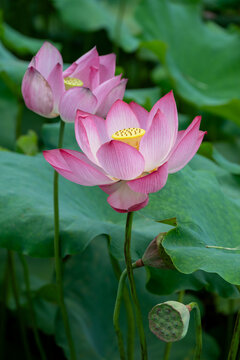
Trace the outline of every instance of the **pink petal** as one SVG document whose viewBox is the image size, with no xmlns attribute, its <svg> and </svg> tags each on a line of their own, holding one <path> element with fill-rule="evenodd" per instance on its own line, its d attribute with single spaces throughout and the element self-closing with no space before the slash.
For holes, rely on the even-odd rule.
<svg viewBox="0 0 240 360">
<path fill-rule="evenodd" d="M 132 180 L 127 183 L 128 185 L 133 191 L 146 194 L 159 191 L 160 189 L 164 187 L 167 181 L 168 175 L 168 163 L 166 163 L 160 167 L 155 171 L 145 176 Z"/>
<path fill-rule="evenodd" d="M 88 186 L 101 185 L 113 183 L 113 181 L 106 176 L 99 167 L 89 161 L 87 157 L 83 154 L 79 152 L 71 150 L 59 149 L 53 149 L 55 150 L 44 151 L 43 154 L 47 162 L 61 175 L 71 181 L 83 185 Z"/>
<path fill-rule="evenodd" d="M 102 83 L 93 90 L 93 94 L 95 95 L 98 100 L 98 107 L 104 102 L 105 104 L 105 99 L 106 97 L 112 89 L 118 85 L 120 85 L 119 84 L 121 80 L 121 75 L 114 77 Z"/>
<path fill-rule="evenodd" d="M 151 126 L 141 140 L 139 149 L 145 160 L 145 171 L 150 171 L 161 165 L 166 162 L 166 160 L 172 148 L 171 144 L 172 138 L 172 131 L 171 126 L 166 117 L 159 109 L 152 120 Z"/>
<path fill-rule="evenodd" d="M 102 56 L 99 57 L 100 69 L 100 83 L 104 82 L 109 79 L 113 77 L 114 77 L 115 73 L 116 61 L 116 56 L 113 52 L 112 54 L 110 54 Z"/>
<path fill-rule="evenodd" d="M 125 143 L 118 141 L 113 140 L 106 143 L 101 146 L 97 153 L 97 157 L 102 168 L 111 176 L 118 179 L 125 180 L 129 180 L 133 179 L 142 174 L 144 167 L 144 160 L 142 156 L 138 150 L 131 146 Z"/>
<path fill-rule="evenodd" d="M 77 116 L 75 122 L 75 131 L 76 139 L 80 147 L 90 160 L 97 164 L 98 164 L 98 160 L 96 156 L 96 153 L 102 144 L 108 141 L 108 139 L 105 128 L 105 120 L 99 117 L 78 111 Z M 81 113 L 83 114 L 81 117 Z"/>
<path fill-rule="evenodd" d="M 102 117 L 106 117 L 107 114 L 112 106 L 115 102 L 116 100 L 121 99 L 119 100 L 123 99 L 127 82 L 127 79 L 122 79 L 118 85 L 111 90 L 110 91 L 106 96 L 104 99 L 104 101 L 98 105 L 96 112 L 96 114 Z"/>
<path fill-rule="evenodd" d="M 54 111 L 55 113 L 59 113 L 58 108 L 61 96 L 62 96 L 65 90 L 64 85 L 63 77 L 62 72 L 62 66 L 59 62 L 53 69 L 50 74 L 47 80 L 52 90 L 54 101 Z"/>
<path fill-rule="evenodd" d="M 45 79 L 47 79 L 50 74 L 55 66 L 59 63 L 63 66 L 63 62 L 62 57 L 60 53 L 57 48 L 52 45 L 51 43 L 47 42 L 45 42 L 42 46 L 38 52 L 35 57 L 35 63 L 34 67 L 40 72 Z"/>
<path fill-rule="evenodd" d="M 109 137 L 111 138 L 114 133 L 119 130 L 126 128 L 136 127 L 137 128 L 139 127 L 139 123 L 134 113 L 131 109 L 129 105 L 121 100 L 117 100 L 113 105 L 108 113 L 106 120 L 106 126 Z"/>
<path fill-rule="evenodd" d="M 201 120 L 201 116 L 197 116 L 185 131 L 179 131 L 178 136 L 175 146 L 170 155 L 168 161 L 169 173 L 174 173 L 180 170 L 190 161 L 197 151 L 201 143 L 206 132 L 200 131 L 199 128 Z"/>
<path fill-rule="evenodd" d="M 52 114 L 54 104 L 53 95 L 52 91 L 48 83 L 40 73 L 35 69 L 35 68 L 31 67 L 27 69 L 22 82 L 22 93 L 26 106 L 31 110 L 40 115 L 47 117 L 53 117 L 58 114 Z"/>
<path fill-rule="evenodd" d="M 147 122 L 149 114 L 147 110 L 138 104 L 134 102 L 130 102 L 129 105 L 136 116 L 140 125 L 140 129 L 141 128 L 146 130 L 147 128 Z"/>
<path fill-rule="evenodd" d="M 92 49 L 81 57 L 75 62 L 67 69 L 64 72 L 64 77 L 70 76 L 73 77 L 77 78 L 83 81 L 84 87 L 88 87 L 91 88 L 91 72 L 92 72 L 91 68 L 93 67 L 99 71 L 99 56 L 95 46 L 93 49 Z"/>
<path fill-rule="evenodd" d="M 96 58 L 98 58 L 98 53 L 96 47 L 95 45 L 95 47 L 83 55 L 77 60 L 73 63 L 64 71 L 63 76 L 65 77 L 72 76 L 73 72 L 74 71 L 75 71 L 78 65 L 80 65 L 87 66 L 85 65 L 91 63 L 91 61 L 95 61 Z"/>
<path fill-rule="evenodd" d="M 131 190 L 127 184 L 126 182 L 122 181 L 116 184 L 118 184 L 118 189 L 111 194 L 108 198 L 107 200 L 110 205 L 115 211 L 124 213 L 125 212 L 136 211 L 141 209 L 147 205 L 149 199 L 147 194 L 138 193 Z M 114 186 L 115 188 L 115 183 Z"/>
<path fill-rule="evenodd" d="M 98 133 L 103 143 L 108 141 L 110 140 L 107 133 L 106 126 L 106 121 L 102 118 L 96 115 L 94 115 L 90 113 L 85 112 L 81 110 L 77 110 L 77 117 L 80 117 L 84 119 L 87 118 L 91 117 L 93 119 L 98 130 Z"/>
<path fill-rule="evenodd" d="M 76 87 L 66 91 L 61 98 L 60 104 L 59 105 L 59 109 L 60 115 L 63 120 L 67 122 L 74 122 L 74 121 L 76 117 L 76 111 L 79 109 L 87 112 L 94 113 L 97 104 L 97 100 L 96 98 L 89 89 L 82 87 Z"/>
<path fill-rule="evenodd" d="M 89 88 L 93 91 L 97 86 L 98 88 L 99 82 L 99 69 L 97 67 L 93 66 L 90 67 L 89 76 Z"/>
<path fill-rule="evenodd" d="M 109 195 L 110 195 L 121 187 L 121 186 L 123 182 L 124 181 L 118 181 L 113 184 L 107 185 L 103 185 L 99 186 L 103 191 Z"/>
<path fill-rule="evenodd" d="M 148 128 L 150 127 L 153 119 L 158 109 L 164 114 L 168 122 L 169 126 L 171 130 L 171 135 L 170 148 L 171 146 L 172 148 L 175 143 L 177 137 L 178 127 L 178 117 L 176 105 L 175 100 L 173 94 L 172 90 L 171 92 L 170 92 L 164 96 L 154 105 L 149 114 L 148 120 L 147 122 Z"/>
</svg>

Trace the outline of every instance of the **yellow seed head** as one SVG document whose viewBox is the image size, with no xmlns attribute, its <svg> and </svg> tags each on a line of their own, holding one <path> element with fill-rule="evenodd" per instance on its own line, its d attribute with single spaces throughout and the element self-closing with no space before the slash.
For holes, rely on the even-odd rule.
<svg viewBox="0 0 240 360">
<path fill-rule="evenodd" d="M 76 78 L 66 77 L 64 80 L 65 89 L 67 90 L 74 87 L 79 87 L 83 86 L 83 82 L 79 79 Z"/>
<path fill-rule="evenodd" d="M 115 132 L 112 136 L 113 139 L 116 140 L 124 142 L 136 148 L 137 149 L 139 149 L 139 146 L 141 138 L 144 136 L 145 132 L 145 130 L 140 128 L 128 128 L 120 130 L 119 130 Z"/>
</svg>

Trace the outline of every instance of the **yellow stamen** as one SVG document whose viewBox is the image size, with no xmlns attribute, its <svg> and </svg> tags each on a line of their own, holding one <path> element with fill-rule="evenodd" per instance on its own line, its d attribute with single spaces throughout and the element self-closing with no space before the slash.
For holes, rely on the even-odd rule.
<svg viewBox="0 0 240 360">
<path fill-rule="evenodd" d="M 66 77 L 64 80 L 65 89 L 67 90 L 74 87 L 79 87 L 83 86 L 83 82 L 79 79 L 76 78 Z"/>
<path fill-rule="evenodd" d="M 112 136 L 113 139 L 116 140 L 121 141 L 130 145 L 131 146 L 135 147 L 138 151 L 139 150 L 139 146 L 141 139 L 144 135 L 145 134 L 145 130 L 140 128 L 126 128 L 128 129 L 124 129 L 116 131 Z"/>
</svg>

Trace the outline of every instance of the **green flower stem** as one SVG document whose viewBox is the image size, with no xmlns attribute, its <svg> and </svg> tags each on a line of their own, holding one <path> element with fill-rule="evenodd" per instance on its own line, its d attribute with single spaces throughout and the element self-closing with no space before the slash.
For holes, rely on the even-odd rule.
<svg viewBox="0 0 240 360">
<path fill-rule="evenodd" d="M 128 212 L 127 217 L 125 235 L 124 251 L 125 259 L 127 274 L 130 286 L 130 288 L 136 315 L 136 321 L 140 340 L 141 350 L 141 359 L 143 360 L 147 360 L 148 357 L 147 352 L 147 347 L 144 330 L 140 306 L 137 296 L 133 273 L 131 255 L 130 251 L 131 241 L 131 235 L 133 216 L 133 212 Z"/>
<path fill-rule="evenodd" d="M 201 315 L 199 307 L 197 303 L 193 302 L 188 305 L 188 306 L 190 309 L 191 310 L 195 309 L 196 310 L 195 315 L 196 313 L 196 346 L 195 351 L 194 360 L 200 360 L 201 356 L 202 348 L 202 332 L 201 319 Z"/>
<path fill-rule="evenodd" d="M 127 359 L 130 360 L 134 360 L 135 339 L 135 320 L 133 311 L 130 297 L 129 292 L 126 286 L 125 286 L 123 294 L 124 304 L 126 309 L 127 317 Z"/>
<path fill-rule="evenodd" d="M 54 253 L 55 263 L 56 281 L 58 296 L 58 301 L 61 313 L 66 334 L 70 352 L 70 360 L 76 360 L 76 356 L 69 321 L 66 306 L 64 301 L 63 280 L 62 268 L 61 253 L 61 247 L 59 233 L 59 209 L 58 186 L 58 173 L 54 170 Z M 63 141 L 64 127 L 65 123 L 61 120 L 60 125 L 59 140 L 58 144 L 58 148 L 62 148 Z"/>
<path fill-rule="evenodd" d="M 26 332 L 23 319 L 22 313 L 20 307 L 19 291 L 17 283 L 15 267 L 14 256 L 14 252 L 9 250 L 8 251 L 8 261 L 9 273 L 11 280 L 12 288 L 16 306 L 17 313 L 19 324 L 22 340 L 25 352 L 26 358 L 27 360 L 31 360 L 30 350 L 28 344 Z"/>
<path fill-rule="evenodd" d="M 120 356 L 121 360 L 126 360 L 124 346 L 124 342 L 121 330 L 119 324 L 119 318 L 121 305 L 121 301 L 124 293 L 125 287 L 125 282 L 127 275 L 127 269 L 125 269 L 122 273 L 119 280 L 117 295 L 114 310 L 113 318 L 113 322 L 118 341 L 118 344 Z M 135 262 L 133 265 L 132 263 L 132 269 L 136 268 L 137 266 Z M 130 354 L 130 359 L 133 359 L 132 354 L 132 350 Z M 133 343 L 133 349 L 134 347 L 134 336 L 132 340 L 132 337 L 131 339 Z"/>
<path fill-rule="evenodd" d="M 169 342 L 170 343 L 166 343 L 165 346 L 164 356 L 163 360 L 168 360 L 169 358 L 172 346 L 173 343 Z M 184 296 L 185 292 L 183 289 L 181 292 L 180 290 L 178 297 L 178 301 L 182 303 Z"/>
<path fill-rule="evenodd" d="M 26 289 L 26 295 L 30 314 L 31 318 L 33 331 L 35 339 L 36 344 L 37 346 L 42 360 L 47 360 L 47 358 L 45 354 L 45 352 L 42 346 L 38 330 L 37 325 L 35 313 L 32 301 L 30 283 L 28 265 L 26 260 L 23 254 L 19 253 L 18 253 L 23 269 L 25 285 Z"/>
<path fill-rule="evenodd" d="M 239 348 L 240 334 L 240 310 L 237 315 L 237 316 L 233 333 L 232 339 L 228 356 L 228 360 L 236 360 Z"/>
<path fill-rule="evenodd" d="M 124 298 L 123 299 L 126 311 L 127 321 L 127 359 L 130 360 L 134 360 L 135 336 L 135 320 L 130 297 L 129 292 L 126 286 L 124 286 L 123 291 L 119 293 L 119 295 Z M 108 250 L 111 263 L 115 274 L 118 281 L 119 282 L 121 275 L 121 270 L 120 266 L 118 262 L 112 255 L 110 251 L 110 237 L 108 240 Z M 116 330 L 117 337 L 120 329 L 118 322 L 120 310 L 120 305 L 118 309 L 114 309 L 114 314 L 115 314 L 117 318 L 113 318 L 114 326 L 114 328 L 116 324 L 117 329 Z M 117 303 L 117 298 L 116 301 Z"/>
</svg>

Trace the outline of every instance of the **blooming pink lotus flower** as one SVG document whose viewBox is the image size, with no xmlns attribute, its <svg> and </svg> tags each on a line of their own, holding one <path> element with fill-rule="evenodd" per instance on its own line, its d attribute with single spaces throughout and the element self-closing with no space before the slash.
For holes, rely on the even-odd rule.
<svg viewBox="0 0 240 360">
<path fill-rule="evenodd" d="M 44 157 L 54 168 L 60 174 L 69 180 L 82 185 L 91 186 L 97 185 L 109 195 L 107 200 L 113 209 L 119 212 L 136 211 L 146 206 L 148 202 L 148 194 L 160 190 L 166 184 L 168 173 L 175 173 L 184 167 L 192 158 L 198 149 L 203 139 L 205 132 L 199 130 L 201 117 L 197 116 L 186 130 L 178 132 L 178 118 L 176 106 L 172 91 L 157 102 L 149 113 L 139 105 L 133 102 L 128 104 L 120 100 L 116 101 L 108 113 L 106 120 L 94 115 L 78 111 L 75 122 L 75 132 L 78 143 L 83 153 L 71 150 L 60 149 L 44 151 Z"/>
<path fill-rule="evenodd" d="M 22 92 L 25 103 L 28 108 L 42 116 L 50 118 L 60 115 L 64 121 L 70 122 L 75 120 L 76 110 L 78 109 L 105 117 L 113 103 L 118 99 L 122 99 L 124 95 L 127 79 L 121 79 L 121 75 L 115 77 L 115 66 L 116 58 L 115 54 L 111 54 L 99 56 L 95 47 L 87 53 L 81 57 L 63 72 L 63 62 L 61 54 L 52 44 L 45 42 L 36 55 L 31 61 L 25 74 L 22 83 Z"/>
</svg>

